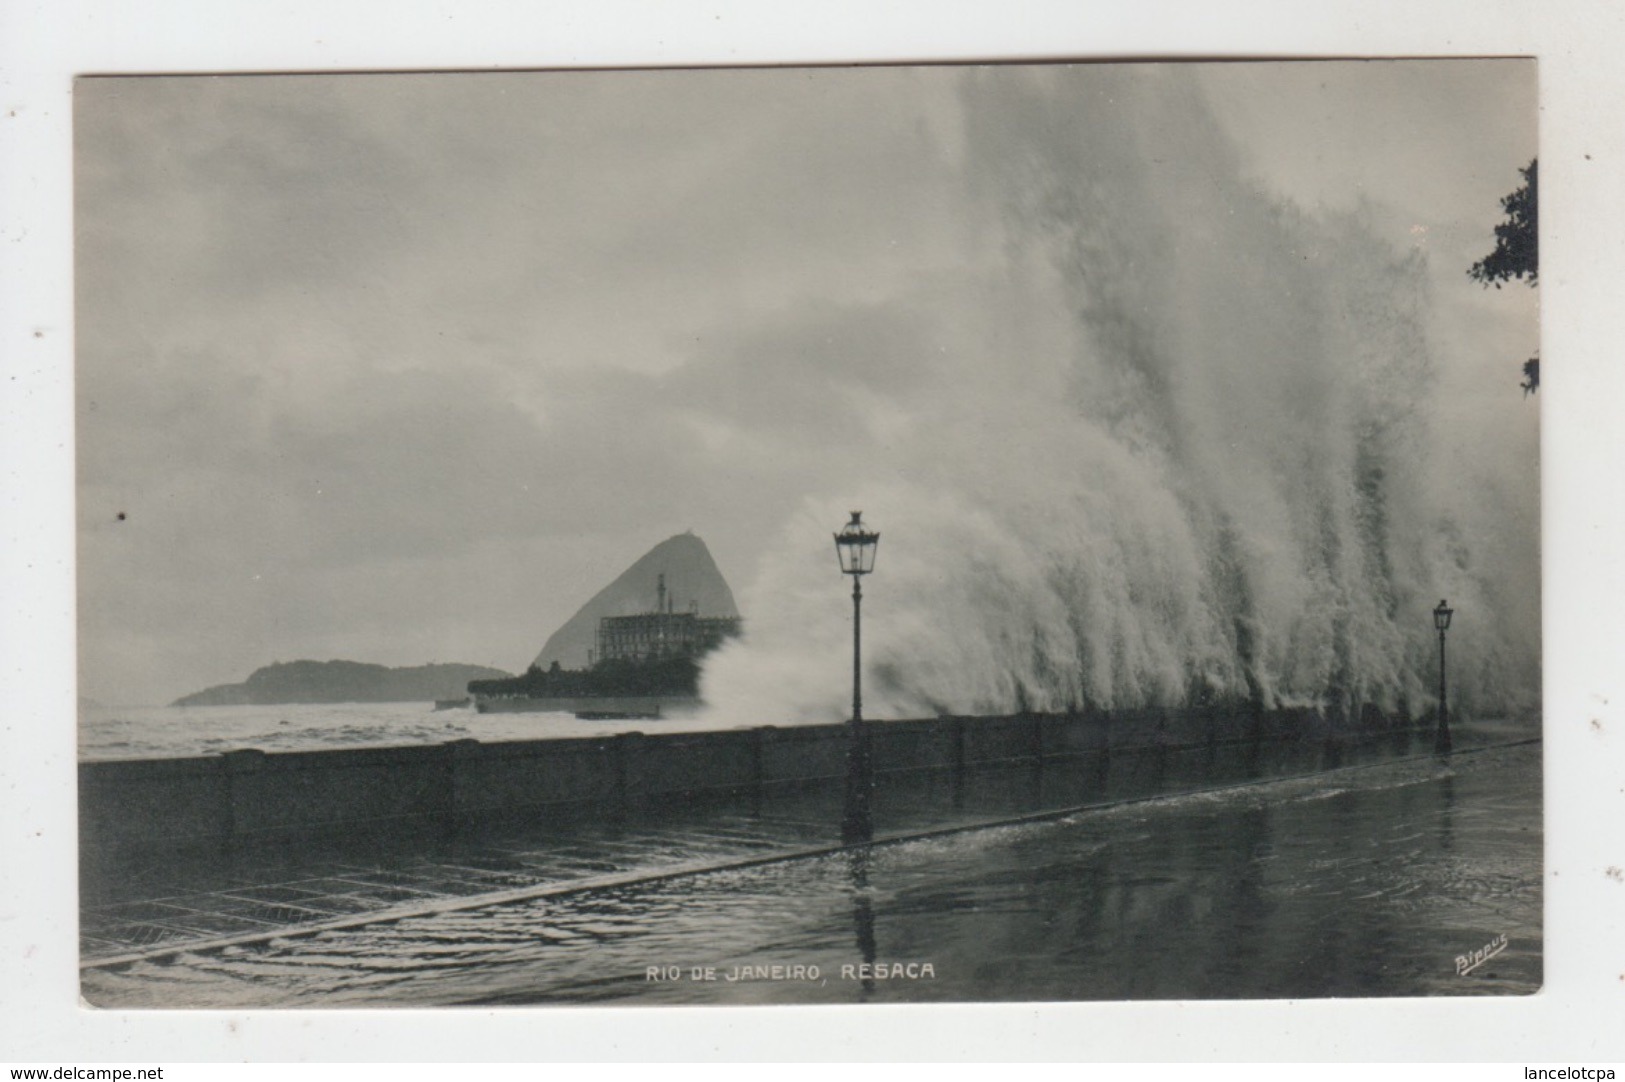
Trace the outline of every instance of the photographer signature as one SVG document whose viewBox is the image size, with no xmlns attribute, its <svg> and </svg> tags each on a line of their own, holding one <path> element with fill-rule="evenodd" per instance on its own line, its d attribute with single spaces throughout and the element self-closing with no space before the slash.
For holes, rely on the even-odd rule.
<svg viewBox="0 0 1625 1082">
<path fill-rule="evenodd" d="M 1465 976 L 1506 949 L 1509 940 L 1504 933 L 1492 940 L 1483 947 L 1468 954 L 1456 956 L 1455 961 L 1458 976 Z"/>
</svg>

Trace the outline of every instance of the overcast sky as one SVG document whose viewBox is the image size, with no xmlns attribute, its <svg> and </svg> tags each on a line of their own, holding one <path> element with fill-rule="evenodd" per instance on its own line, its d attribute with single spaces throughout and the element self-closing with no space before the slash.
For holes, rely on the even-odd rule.
<svg viewBox="0 0 1625 1082">
<path fill-rule="evenodd" d="M 956 281 L 1000 255 L 999 198 L 985 156 L 1020 144 L 988 138 L 1020 69 L 906 68 L 687 72 L 91 79 L 76 86 L 81 653 L 82 693 L 105 702 L 163 702 L 278 660 L 343 658 L 397 665 L 456 660 L 518 670 L 588 597 L 659 540 L 693 528 L 741 597 L 807 500 L 839 500 L 886 452 L 890 416 L 933 388 L 924 359 L 947 344 L 954 320 L 932 283 Z M 1535 153 L 1534 66 L 1526 61 L 1208 65 L 1173 79 L 1167 115 L 1218 132 L 1243 176 L 1305 215 L 1359 214 L 1394 253 L 1425 252 L 1443 379 L 1461 409 L 1499 410 L 1532 433 L 1533 409 L 1516 414 L 1516 363 L 1535 349 L 1532 290 L 1482 290 L 1463 271 L 1489 249 L 1500 200 Z M 1102 68 L 1058 73 L 1086 89 Z"/>
</svg>

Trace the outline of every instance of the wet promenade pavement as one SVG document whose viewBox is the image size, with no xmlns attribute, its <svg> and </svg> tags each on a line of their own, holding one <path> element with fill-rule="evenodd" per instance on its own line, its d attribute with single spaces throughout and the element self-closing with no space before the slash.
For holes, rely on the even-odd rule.
<svg viewBox="0 0 1625 1082">
<path fill-rule="evenodd" d="M 82 885 L 81 940 L 82 966 L 105 967 L 418 917 L 659 881 L 666 878 L 824 855 L 840 848 L 841 795 L 838 787 L 748 794 L 696 803 L 661 803 L 576 820 L 526 823 L 447 837 L 342 842 L 131 864 L 87 874 Z M 1122 752 L 948 774 L 881 776 L 874 801 L 877 843 L 1099 806 L 1334 771 L 1354 771 L 1429 756 L 1427 735 L 1402 733 L 1355 745 L 1278 743 Z M 1458 749 L 1505 741 L 1509 732 L 1463 733 Z"/>
<path fill-rule="evenodd" d="M 184 949 L 197 950 L 288 934 L 352 926 L 472 905 L 487 905 L 725 866 L 834 845 L 823 825 L 779 817 L 756 817 L 720 808 L 696 823 L 639 827 L 601 823 L 454 843 L 434 840 L 418 855 L 385 849 L 369 853 L 333 848 L 295 855 L 276 853 L 249 854 L 217 863 L 196 861 L 131 874 L 134 880 L 103 888 L 101 903 L 87 899 L 81 918 L 81 953 L 84 964 L 107 964 Z"/>
</svg>

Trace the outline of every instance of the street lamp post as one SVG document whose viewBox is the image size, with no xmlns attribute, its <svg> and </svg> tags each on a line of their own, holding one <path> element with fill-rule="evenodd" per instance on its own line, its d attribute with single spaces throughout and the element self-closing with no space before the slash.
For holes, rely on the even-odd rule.
<svg viewBox="0 0 1625 1082">
<path fill-rule="evenodd" d="M 849 522 L 834 538 L 841 570 L 853 579 L 854 626 L 853 649 L 853 703 L 849 729 L 845 809 L 842 828 L 843 842 L 868 841 L 872 836 L 872 815 L 873 767 L 868 737 L 862 718 L 861 691 L 861 576 L 872 572 L 880 535 L 866 528 L 861 519 L 861 512 L 853 511 Z"/>
<path fill-rule="evenodd" d="M 1446 671 L 1446 632 L 1450 625 L 1454 610 L 1448 607 L 1445 600 L 1441 600 L 1439 604 L 1433 611 L 1434 622 L 1439 636 L 1439 713 L 1434 751 L 1438 754 L 1448 754 L 1451 750 L 1451 740 L 1448 722 Z"/>
</svg>

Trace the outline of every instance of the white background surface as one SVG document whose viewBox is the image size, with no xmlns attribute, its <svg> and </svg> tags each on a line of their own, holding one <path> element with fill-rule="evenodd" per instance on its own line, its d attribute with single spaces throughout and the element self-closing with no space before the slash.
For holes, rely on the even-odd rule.
<svg viewBox="0 0 1625 1082">
<path fill-rule="evenodd" d="M 1625 713 L 1622 703 L 1622 459 L 1616 419 L 1625 396 L 1625 365 L 1618 356 L 1625 213 L 1625 72 L 1621 9 L 1605 2 L 1348 2 L 1156 3 L 847 3 L 367 3 L 324 0 L 266 5 L 184 0 L 113 6 L 82 0 L 0 0 L 0 548 L 0 740 L 0 1056 L 17 1063 L 164 1062 L 199 1060 L 516 1060 L 578 1058 L 1504 1059 L 1550 1064 L 1625 1059 L 1625 791 Z M 971 1007 L 130 1013 L 87 1010 L 77 1006 L 74 789 L 71 191 L 71 76 L 97 72 L 333 70 L 1129 57 L 1488 55 L 1538 55 L 1542 81 L 1542 384 L 1547 762 L 1547 986 L 1540 996 L 1513 1000 L 1074 1004 Z"/>
</svg>

